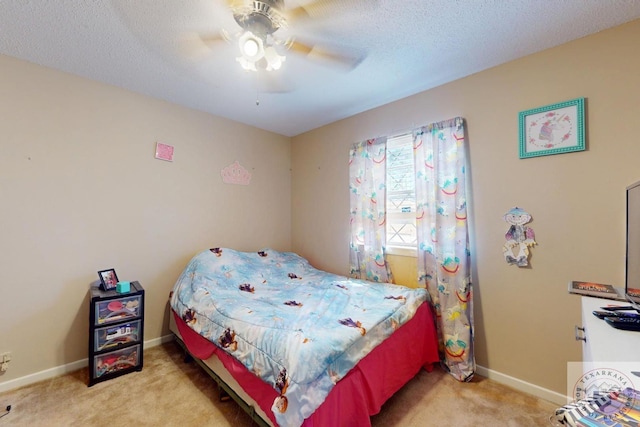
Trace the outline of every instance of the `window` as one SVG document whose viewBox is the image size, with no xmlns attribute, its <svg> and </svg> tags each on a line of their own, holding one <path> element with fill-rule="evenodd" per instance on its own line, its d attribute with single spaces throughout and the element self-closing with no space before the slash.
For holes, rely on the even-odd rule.
<svg viewBox="0 0 640 427">
<path fill-rule="evenodd" d="M 386 231 L 387 249 L 388 253 L 399 255 L 415 255 L 417 246 L 415 182 L 413 147 L 413 139 L 411 133 L 389 138 L 387 142 L 387 150 L 386 179 L 387 183 L 386 202 L 387 214 Z"/>
</svg>

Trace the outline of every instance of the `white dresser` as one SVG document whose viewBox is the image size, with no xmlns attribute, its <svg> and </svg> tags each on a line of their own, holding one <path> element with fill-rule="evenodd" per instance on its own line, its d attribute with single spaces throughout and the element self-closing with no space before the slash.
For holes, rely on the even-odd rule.
<svg viewBox="0 0 640 427">
<path fill-rule="evenodd" d="M 575 326 L 575 340 L 582 340 L 582 362 L 576 362 L 568 361 L 567 366 L 567 403 L 573 404 L 586 398 L 592 398 L 598 393 L 608 392 L 614 390 L 624 390 L 628 388 L 640 389 L 640 332 L 621 330 L 612 327 L 605 321 L 593 315 L 593 311 L 604 311 L 600 308 L 608 305 L 627 306 L 626 301 L 583 296 L 581 296 L 581 310 L 582 324 Z"/>
<path fill-rule="evenodd" d="M 638 361 L 638 371 L 640 371 L 640 331 L 627 331 L 614 328 L 608 324 L 603 320 L 598 318 L 591 313 L 594 311 L 601 311 L 600 307 L 607 305 L 628 305 L 623 301 L 616 301 L 582 296 L 582 323 L 586 340 L 583 344 L 583 362 L 592 362 L 621 361 L 629 362 Z"/>
<path fill-rule="evenodd" d="M 627 331 L 614 328 L 601 319 L 593 315 L 593 311 L 600 311 L 602 306 L 609 305 L 628 305 L 623 301 L 618 301 L 582 296 L 582 330 L 577 331 L 576 338 L 585 337 L 582 345 L 583 363 L 583 373 L 596 369 L 610 368 L 620 371 L 629 377 L 636 389 L 640 389 L 640 378 L 632 372 L 640 372 L 640 331 Z"/>
</svg>

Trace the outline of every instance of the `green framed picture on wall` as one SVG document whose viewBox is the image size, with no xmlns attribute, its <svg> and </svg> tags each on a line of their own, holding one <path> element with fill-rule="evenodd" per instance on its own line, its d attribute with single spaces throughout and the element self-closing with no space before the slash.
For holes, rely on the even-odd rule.
<svg viewBox="0 0 640 427">
<path fill-rule="evenodd" d="M 532 109 L 519 113 L 519 155 L 521 159 L 526 158 L 572 152 L 585 150 L 584 111 L 584 98 L 578 98 L 572 100 Z"/>
</svg>

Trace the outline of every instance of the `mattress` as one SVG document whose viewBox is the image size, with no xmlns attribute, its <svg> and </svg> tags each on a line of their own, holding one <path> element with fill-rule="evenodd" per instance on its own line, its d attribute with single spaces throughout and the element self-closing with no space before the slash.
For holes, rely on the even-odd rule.
<svg viewBox="0 0 640 427">
<path fill-rule="evenodd" d="M 399 286 L 359 281 L 316 270 L 305 260 L 295 254 L 267 250 L 251 253 L 240 252 L 224 248 L 215 248 L 196 255 L 188 264 L 172 291 L 171 306 L 176 314 L 181 336 L 189 336 L 187 344 L 191 351 L 198 336 L 224 363 L 226 369 L 242 367 L 248 378 L 267 386 L 269 393 L 260 390 L 258 404 L 274 425 L 308 425 L 313 416 L 333 392 L 349 376 L 359 378 L 340 402 L 350 402 L 362 406 L 363 399 L 351 399 L 354 393 L 371 394 L 372 390 L 383 389 L 384 393 L 373 392 L 376 396 L 363 413 L 367 416 L 378 411 L 380 405 L 408 379 L 404 372 L 395 382 L 395 370 L 407 365 L 413 376 L 421 366 L 438 361 L 435 329 L 426 291 Z M 399 330 L 404 330 L 409 344 L 418 329 L 425 338 L 424 354 L 411 354 L 412 344 L 403 345 Z M 402 348 L 393 360 L 383 350 L 391 345 L 380 346 L 394 334 L 397 338 L 392 346 Z M 371 372 L 382 373 L 371 378 L 362 374 L 360 364 L 372 364 Z M 421 309 L 421 315 L 416 320 L 415 330 L 407 332 L 405 327 Z M 212 357 L 193 350 L 200 359 Z M 381 347 L 380 355 L 373 351 Z"/>
</svg>

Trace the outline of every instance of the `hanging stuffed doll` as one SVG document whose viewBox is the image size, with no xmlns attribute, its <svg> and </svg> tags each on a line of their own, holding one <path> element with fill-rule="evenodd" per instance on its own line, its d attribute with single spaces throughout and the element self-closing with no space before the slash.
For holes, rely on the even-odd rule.
<svg viewBox="0 0 640 427">
<path fill-rule="evenodd" d="M 503 253 L 508 264 L 515 264 L 521 267 L 528 266 L 529 252 L 529 247 L 536 245 L 534 230 L 524 225 L 532 220 L 531 215 L 519 207 L 514 207 L 504 215 L 504 220 L 511 225 L 505 236 L 507 242 L 504 244 Z"/>
</svg>

